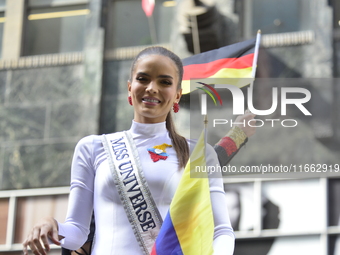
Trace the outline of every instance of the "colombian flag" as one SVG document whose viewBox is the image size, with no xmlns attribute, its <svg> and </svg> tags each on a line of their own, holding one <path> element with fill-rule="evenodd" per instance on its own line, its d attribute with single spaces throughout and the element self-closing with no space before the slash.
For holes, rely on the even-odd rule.
<svg viewBox="0 0 340 255">
<path fill-rule="evenodd" d="M 255 47 L 257 43 L 257 38 L 252 39 L 234 44 L 214 50 L 191 56 L 182 60 L 183 62 L 184 71 L 182 84 L 183 94 L 191 93 L 190 84 L 190 79 L 198 79 L 202 82 L 211 83 L 211 78 L 228 78 L 228 84 L 236 86 L 240 88 L 249 84 L 254 80 L 253 68 L 255 68 L 253 63 L 255 52 Z M 208 82 L 203 79 L 210 79 Z"/>
<path fill-rule="evenodd" d="M 204 129 L 187 164 L 180 182 L 170 206 L 169 211 L 164 221 L 152 250 L 151 255 L 209 255 L 213 254 L 213 246 L 214 224 L 210 198 L 209 181 L 207 175 L 203 178 L 190 178 L 190 170 L 194 171 L 195 166 L 206 166 L 205 153 L 205 131 Z"/>
</svg>

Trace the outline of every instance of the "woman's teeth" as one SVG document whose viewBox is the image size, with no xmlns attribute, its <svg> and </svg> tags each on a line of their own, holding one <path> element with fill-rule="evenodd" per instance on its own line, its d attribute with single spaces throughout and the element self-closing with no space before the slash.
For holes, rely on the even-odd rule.
<svg viewBox="0 0 340 255">
<path fill-rule="evenodd" d="M 143 98 L 145 99 L 141 99 L 144 101 L 154 103 L 159 103 L 160 101 L 155 99 L 151 99 Z"/>
</svg>

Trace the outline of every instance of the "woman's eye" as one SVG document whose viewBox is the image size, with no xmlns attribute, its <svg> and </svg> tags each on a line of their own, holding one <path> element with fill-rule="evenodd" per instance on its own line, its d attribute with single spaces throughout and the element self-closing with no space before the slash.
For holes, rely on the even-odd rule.
<svg viewBox="0 0 340 255">
<path fill-rule="evenodd" d="M 145 81 L 147 79 L 143 77 L 137 77 L 136 80 L 139 81 Z"/>
<path fill-rule="evenodd" d="M 172 85 L 172 82 L 167 80 L 165 80 L 161 82 L 164 84 L 167 85 Z"/>
</svg>

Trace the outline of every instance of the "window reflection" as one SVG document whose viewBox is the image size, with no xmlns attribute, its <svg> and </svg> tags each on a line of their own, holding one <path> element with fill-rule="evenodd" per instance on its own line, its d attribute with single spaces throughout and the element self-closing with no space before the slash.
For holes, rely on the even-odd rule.
<svg viewBox="0 0 340 255">
<path fill-rule="evenodd" d="M 310 231 L 316 231 L 323 228 L 322 221 L 315 221 L 315 219 L 322 219 L 322 208 L 314 206 L 317 204 L 322 204 L 322 199 L 323 199 L 319 180 L 315 179 L 311 179 L 309 180 L 303 180 L 281 181 L 267 182 L 263 183 L 263 196 L 275 204 L 278 209 L 279 214 L 274 217 L 279 217 L 279 224 L 277 227 L 281 232 Z"/>
<path fill-rule="evenodd" d="M 303 236 L 283 237 L 267 238 L 263 239 L 247 240 L 236 240 L 234 255 L 252 255 L 256 254 L 267 255 L 284 255 L 288 254 L 293 255 L 308 254 L 313 255 L 322 254 L 322 248 L 319 236 L 315 235 L 316 236 Z"/>
<path fill-rule="evenodd" d="M 328 221 L 329 226 L 340 226 L 340 202 L 339 198 L 340 190 L 340 179 L 330 179 L 329 181 L 328 190 L 329 197 L 328 195 L 329 215 L 329 223 Z"/>
<path fill-rule="evenodd" d="M 0 8 L 4 8 L 6 5 L 6 0 L 0 0 Z"/>
<path fill-rule="evenodd" d="M 30 229 L 32 229 L 35 223 L 39 221 L 42 217 L 51 216 L 58 220 L 58 221 L 63 222 L 65 218 L 67 209 L 68 195 L 53 195 L 51 196 L 26 197 L 18 198 L 17 203 L 15 230 L 14 243 L 22 243 Z"/>
<path fill-rule="evenodd" d="M 24 56 L 56 53 L 75 52 L 82 51 L 84 46 L 85 28 L 86 15 L 88 15 L 89 11 L 86 5 L 73 5 L 73 6 L 41 8 L 29 8 L 27 17 L 24 46 Z"/>
<path fill-rule="evenodd" d="M 250 231 L 254 229 L 254 221 L 255 223 L 254 214 L 255 209 L 254 198 L 254 188 L 253 183 L 245 183 L 233 184 L 227 183 L 224 187 L 226 194 L 228 210 L 231 222 L 232 225 L 235 231 Z"/>
<path fill-rule="evenodd" d="M 252 21 L 252 34 L 255 35 L 258 29 L 261 29 L 262 33 L 266 34 L 277 33 L 290 32 L 310 29 L 310 23 L 308 19 L 312 18 L 312 16 L 306 13 L 308 9 L 310 4 L 310 0 L 298 0 L 294 1 L 278 0 L 254 0 L 252 5 L 253 11 L 252 16 L 254 17 Z"/>
<path fill-rule="evenodd" d="M 110 8 L 110 18 L 108 28 L 107 49 L 113 49 L 121 47 L 127 47 L 145 45 L 152 45 L 151 30 L 154 24 L 157 42 L 158 43 L 169 43 L 172 29 L 175 6 L 174 1 L 155 1 L 155 6 L 152 17 L 151 16 L 149 21 L 141 7 L 141 0 L 126 0 L 122 1 L 114 1 Z"/>
<path fill-rule="evenodd" d="M 340 255 L 340 235 L 330 235 L 328 241 L 329 239 L 329 253 L 327 254 L 332 255 Z"/>
</svg>

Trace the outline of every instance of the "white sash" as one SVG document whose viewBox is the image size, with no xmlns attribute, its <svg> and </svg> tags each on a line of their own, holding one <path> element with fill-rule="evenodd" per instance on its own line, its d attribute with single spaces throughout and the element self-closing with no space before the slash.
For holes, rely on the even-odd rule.
<svg viewBox="0 0 340 255">
<path fill-rule="evenodd" d="M 124 131 L 102 136 L 102 140 L 109 164 L 112 175 L 122 203 L 129 221 L 131 225 L 136 238 L 144 254 L 149 255 L 151 251 L 162 224 L 162 219 L 150 192 L 142 170 L 138 152 L 131 135 L 128 131 Z"/>
</svg>

